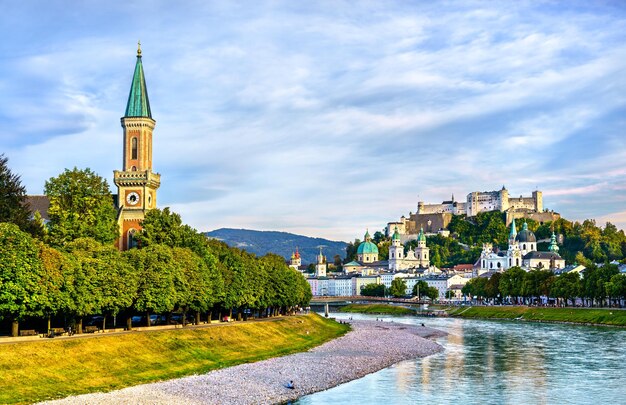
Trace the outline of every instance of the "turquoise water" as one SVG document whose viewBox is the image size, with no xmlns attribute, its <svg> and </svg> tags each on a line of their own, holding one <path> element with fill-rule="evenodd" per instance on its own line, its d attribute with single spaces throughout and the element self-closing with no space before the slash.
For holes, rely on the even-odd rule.
<svg viewBox="0 0 626 405">
<path fill-rule="evenodd" d="M 465 320 L 456 318 L 420 318 L 386 317 L 384 320 L 414 324 L 422 323 L 448 332 L 449 336 L 436 340 L 446 348 L 444 352 L 426 358 L 407 361 L 329 390 L 300 398 L 298 404 L 455 404 L 626 404 L 626 329 L 504 321 Z M 375 319 L 375 316 L 351 314 L 354 319 Z M 351 315 L 332 314 L 338 318 L 346 318 Z"/>
</svg>

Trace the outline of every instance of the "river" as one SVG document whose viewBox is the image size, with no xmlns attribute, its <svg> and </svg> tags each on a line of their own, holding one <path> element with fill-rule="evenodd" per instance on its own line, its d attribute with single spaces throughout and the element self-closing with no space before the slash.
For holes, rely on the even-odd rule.
<svg viewBox="0 0 626 405">
<path fill-rule="evenodd" d="M 297 401 L 298 405 L 327 404 L 453 404 L 626 404 L 626 329 L 512 321 L 467 320 L 458 318 L 383 317 L 385 322 L 420 323 L 448 332 L 449 336 L 436 340 L 446 348 L 443 352 L 426 358 L 406 361 L 335 388 L 304 397 Z M 356 314 L 331 314 L 339 319 L 376 319 L 376 316 Z"/>
</svg>

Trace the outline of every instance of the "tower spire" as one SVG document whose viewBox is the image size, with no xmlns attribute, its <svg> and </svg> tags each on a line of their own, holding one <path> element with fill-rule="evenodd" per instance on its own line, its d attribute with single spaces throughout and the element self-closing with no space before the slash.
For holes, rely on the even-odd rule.
<svg viewBox="0 0 626 405">
<path fill-rule="evenodd" d="M 152 118 L 143 68 L 142 63 L 142 54 L 140 41 L 138 42 L 137 59 L 126 109 L 125 113 L 125 117 L 143 117 Z"/>
</svg>

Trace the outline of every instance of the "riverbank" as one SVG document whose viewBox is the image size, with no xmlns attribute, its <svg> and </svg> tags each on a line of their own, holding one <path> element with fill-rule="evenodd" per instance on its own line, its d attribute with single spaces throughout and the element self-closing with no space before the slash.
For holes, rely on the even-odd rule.
<svg viewBox="0 0 626 405">
<path fill-rule="evenodd" d="M 444 332 L 424 327 L 388 322 L 364 321 L 351 321 L 352 331 L 341 337 L 314 348 L 309 351 L 214 371 L 206 374 L 128 388 L 108 393 L 83 395 L 53 402 L 49 404 L 127 404 L 167 404 L 176 403 L 199 404 L 233 404 L 282 403 L 356 379 L 401 361 L 429 355 L 443 350 L 441 346 L 428 339 L 445 335 Z M 290 380 L 294 380 L 295 390 L 284 387 Z"/>
<path fill-rule="evenodd" d="M 202 373 L 243 363 L 247 363 L 307 350 L 344 334 L 349 330 L 349 326 L 312 314 L 310 315 L 273 318 L 257 322 L 238 322 L 217 324 L 172 330 L 132 332 L 108 335 L 104 334 L 82 338 L 44 339 L 38 341 L 3 344 L 0 353 L 0 403 L 31 403 L 37 401 L 91 392 L 106 391 L 140 384 Z"/>
<path fill-rule="evenodd" d="M 604 325 L 626 327 L 626 310 L 615 309 L 569 308 L 538 307 L 516 306 L 473 306 L 467 307 L 463 306 L 461 307 L 449 307 L 445 309 L 451 317 L 456 317 L 482 319 L 512 319 L 543 322 L 567 323 L 596 325 Z"/>
<path fill-rule="evenodd" d="M 347 313 L 381 314 L 382 315 L 415 315 L 416 311 L 405 307 L 383 304 L 349 304 L 339 309 L 340 312 Z"/>
</svg>

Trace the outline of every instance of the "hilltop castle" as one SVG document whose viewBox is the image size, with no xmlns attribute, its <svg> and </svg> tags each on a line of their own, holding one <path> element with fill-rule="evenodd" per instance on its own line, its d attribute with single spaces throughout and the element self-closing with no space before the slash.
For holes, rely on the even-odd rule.
<svg viewBox="0 0 626 405">
<path fill-rule="evenodd" d="M 445 230 L 450 222 L 453 215 L 465 215 L 471 218 L 482 212 L 497 211 L 506 213 L 506 224 L 509 225 L 513 219 L 528 218 L 535 220 L 541 223 L 561 218 L 559 214 L 552 212 L 545 212 L 543 206 L 543 199 L 542 192 L 538 190 L 533 191 L 530 197 L 511 197 L 508 190 L 503 186 L 501 190 L 480 192 L 476 191 L 468 194 L 465 201 L 456 201 L 453 194 L 450 200 L 437 204 L 427 204 L 422 201 L 418 201 L 416 213 L 410 213 L 408 218 L 402 215 L 399 222 L 390 222 L 387 226 L 387 235 L 391 236 L 396 228 L 401 236 L 403 242 L 417 238 L 418 232 L 421 228 L 427 233 L 435 233 Z"/>
</svg>

